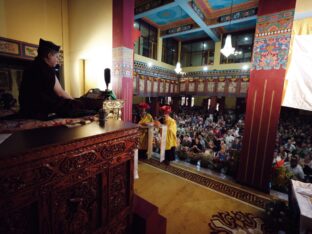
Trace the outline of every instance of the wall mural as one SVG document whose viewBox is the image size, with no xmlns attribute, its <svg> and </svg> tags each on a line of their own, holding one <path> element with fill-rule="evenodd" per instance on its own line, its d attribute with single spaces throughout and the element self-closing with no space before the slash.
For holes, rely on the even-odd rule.
<svg viewBox="0 0 312 234">
<path fill-rule="evenodd" d="M 144 89 L 145 83 L 144 85 L 145 82 L 144 77 L 141 76 L 139 82 L 139 93 L 142 94 L 144 93 Z"/>
<path fill-rule="evenodd" d="M 221 82 L 217 82 L 217 93 L 224 93 L 225 91 L 225 82 L 223 81 Z"/>
<path fill-rule="evenodd" d="M 187 83 L 183 82 L 181 83 L 180 84 L 180 92 L 185 92 L 186 91 L 185 86 L 186 88 L 186 84 Z"/>
<path fill-rule="evenodd" d="M 160 92 L 161 94 L 164 93 L 164 83 L 162 80 L 160 83 Z"/>
<path fill-rule="evenodd" d="M 240 85 L 240 93 L 246 94 L 247 92 L 248 87 L 249 83 L 250 82 L 241 82 Z"/>
<path fill-rule="evenodd" d="M 215 83 L 216 82 L 210 81 L 209 80 L 207 87 L 207 92 L 210 93 L 214 93 Z"/>
<path fill-rule="evenodd" d="M 204 89 L 205 85 L 204 81 L 200 80 L 199 81 L 197 91 L 200 92 L 204 92 Z"/>
<path fill-rule="evenodd" d="M 195 92 L 195 81 L 191 81 L 190 83 L 189 81 L 188 91 L 191 92 Z"/>
<path fill-rule="evenodd" d="M 237 90 L 237 82 L 233 81 L 230 81 L 228 87 L 228 93 L 233 94 L 235 94 Z"/>
<path fill-rule="evenodd" d="M 146 63 L 135 61 L 134 72 L 134 94 L 142 96 L 149 96 L 153 97 L 158 96 L 178 96 L 180 93 L 184 95 L 189 93 L 201 95 L 215 96 L 216 95 L 228 95 L 240 97 L 245 97 L 247 93 L 249 78 L 249 71 L 235 70 L 216 70 L 205 72 L 201 71 L 195 72 L 190 72 L 178 79 L 175 73 L 171 70 L 154 66 L 149 68 Z"/>
<path fill-rule="evenodd" d="M 165 93 L 169 93 L 169 83 L 167 82 L 165 82 Z"/>
<path fill-rule="evenodd" d="M 152 93 L 152 79 L 148 79 L 147 82 L 147 93 Z"/>
<path fill-rule="evenodd" d="M 153 92 L 154 94 L 158 94 L 158 79 L 154 79 L 153 84 Z"/>
<path fill-rule="evenodd" d="M 174 83 L 173 80 L 170 84 L 170 93 L 174 93 Z"/>
</svg>

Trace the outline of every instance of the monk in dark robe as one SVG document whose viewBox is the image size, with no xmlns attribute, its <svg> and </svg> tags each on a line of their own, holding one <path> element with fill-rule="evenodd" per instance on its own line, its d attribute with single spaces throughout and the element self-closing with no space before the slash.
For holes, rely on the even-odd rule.
<svg viewBox="0 0 312 234">
<path fill-rule="evenodd" d="M 56 76 L 55 68 L 58 63 L 58 58 L 60 47 L 51 42 L 40 39 L 38 51 L 38 55 L 35 59 L 30 67 L 24 71 L 23 77 L 19 94 L 20 112 L 22 116 L 28 118 L 47 119 L 51 116 L 62 117 L 77 117 L 90 114 L 95 114 L 96 110 L 90 110 L 86 109 L 84 104 L 81 101 L 75 100 L 62 88 L 58 79 Z"/>
</svg>

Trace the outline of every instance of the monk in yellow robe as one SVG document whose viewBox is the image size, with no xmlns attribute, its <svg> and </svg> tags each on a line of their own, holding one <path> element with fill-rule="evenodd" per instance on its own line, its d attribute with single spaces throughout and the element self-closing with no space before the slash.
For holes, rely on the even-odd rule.
<svg viewBox="0 0 312 234">
<path fill-rule="evenodd" d="M 163 119 L 162 117 L 163 125 L 164 123 L 167 127 L 166 145 L 165 150 L 165 159 L 164 163 L 167 165 L 169 165 L 171 160 L 172 161 L 175 160 L 175 152 L 177 145 L 177 138 L 176 136 L 177 132 L 177 128 L 176 121 L 172 118 L 170 116 L 171 111 L 171 107 L 169 106 L 163 106 L 160 108 L 163 112 Z"/>
<path fill-rule="evenodd" d="M 150 108 L 150 107 L 147 103 L 143 102 L 142 101 L 139 105 L 140 111 L 140 116 L 141 118 L 138 124 L 142 126 L 140 129 L 139 146 L 139 158 L 145 159 L 147 158 L 148 140 L 148 129 L 146 128 L 142 128 L 145 126 L 148 124 L 152 124 L 153 122 L 153 118 L 146 110 Z"/>
</svg>

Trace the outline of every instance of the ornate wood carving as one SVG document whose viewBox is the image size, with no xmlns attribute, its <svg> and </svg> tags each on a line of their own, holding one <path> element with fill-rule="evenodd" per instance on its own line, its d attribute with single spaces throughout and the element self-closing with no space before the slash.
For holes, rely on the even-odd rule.
<svg viewBox="0 0 312 234">
<path fill-rule="evenodd" d="M 65 158 L 61 164 L 60 165 L 60 171 L 67 174 L 76 170 L 87 166 L 96 163 L 97 156 L 95 151 L 92 151 L 88 152 L 84 152 L 77 156 L 70 158 Z"/>
<path fill-rule="evenodd" d="M 21 208 L 16 211 L 10 213 L 0 218 L 0 233 L 11 234 L 21 234 L 19 233 L 28 234 L 34 234 L 39 233 L 38 228 L 38 215 L 37 208 L 36 204 L 32 204 L 25 207 Z"/>
<path fill-rule="evenodd" d="M 53 214 L 54 220 L 53 225 L 55 229 L 54 232 L 57 233 L 91 233 L 91 231 L 95 229 L 95 225 L 93 225 L 93 220 L 96 220 L 97 210 L 97 199 L 96 194 L 97 188 L 94 176 L 89 179 L 67 188 L 61 191 L 57 191 L 54 198 L 53 205 Z"/>
<path fill-rule="evenodd" d="M 109 213 L 110 219 L 111 219 L 116 216 L 120 212 L 127 207 L 129 200 L 129 199 L 127 191 L 129 190 L 129 175 L 128 171 L 129 161 L 127 161 L 127 162 L 114 167 L 110 169 L 109 176 Z"/>
<path fill-rule="evenodd" d="M 119 142 L 121 143 L 117 143 L 112 145 L 108 145 L 105 147 L 103 147 L 101 154 L 103 158 L 106 158 L 111 157 L 115 155 L 119 154 L 125 151 L 126 147 L 126 146 L 125 142 Z"/>
<path fill-rule="evenodd" d="M 130 128 L 125 130 L 121 129 L 112 133 L 108 132 L 81 139 L 68 139 L 68 143 L 45 145 L 44 147 L 34 148 L 18 154 L 0 156 L 0 233 L 49 233 L 53 234 L 70 233 L 96 233 L 104 231 L 108 233 L 125 233 L 129 230 L 133 191 L 133 165 L 133 151 L 138 145 L 138 128 L 134 125 Z"/>
</svg>

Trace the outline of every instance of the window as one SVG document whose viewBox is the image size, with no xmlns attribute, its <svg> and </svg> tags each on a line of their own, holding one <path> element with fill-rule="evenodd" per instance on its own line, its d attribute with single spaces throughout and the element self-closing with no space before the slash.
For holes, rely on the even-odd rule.
<svg viewBox="0 0 312 234">
<path fill-rule="evenodd" d="M 231 34 L 232 40 L 232 45 L 235 49 L 236 53 L 234 55 L 230 55 L 227 59 L 224 55 L 221 54 L 220 59 L 221 59 L 220 64 L 234 63 L 251 62 L 254 36 L 254 32 L 249 31 L 247 32 L 241 32 L 233 34 Z M 222 49 L 223 47 L 225 42 L 226 34 L 223 34 L 222 41 Z"/>
<path fill-rule="evenodd" d="M 157 29 L 152 26 L 141 20 L 139 20 L 135 22 L 135 26 L 141 33 L 141 34 L 140 38 L 136 41 L 135 46 L 135 53 L 140 55 L 154 59 L 157 59 Z"/>
<path fill-rule="evenodd" d="M 204 39 L 206 40 L 195 41 L 197 42 L 192 42 L 182 43 L 181 50 L 181 60 L 182 66 L 195 66 L 212 65 L 214 61 L 214 49 L 215 45 L 213 41 L 212 40 Z"/>
<path fill-rule="evenodd" d="M 178 53 L 178 41 L 175 40 L 170 38 L 166 38 L 168 39 L 163 39 L 162 50 L 162 62 L 164 62 L 172 65 L 176 65 L 177 61 Z"/>
</svg>

